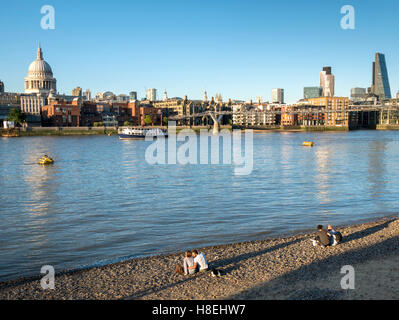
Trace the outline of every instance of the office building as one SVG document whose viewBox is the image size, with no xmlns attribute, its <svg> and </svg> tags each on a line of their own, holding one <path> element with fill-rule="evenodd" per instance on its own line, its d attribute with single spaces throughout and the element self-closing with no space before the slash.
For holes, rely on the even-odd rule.
<svg viewBox="0 0 399 320">
<path fill-rule="evenodd" d="M 91 91 L 88 89 L 86 89 L 84 93 L 84 98 L 86 101 L 90 101 L 91 99 Z"/>
<path fill-rule="evenodd" d="M 146 90 L 146 100 L 151 101 L 157 101 L 156 97 L 157 93 L 156 95 L 156 90 L 155 88 L 151 88 Z"/>
<path fill-rule="evenodd" d="M 333 97 L 334 95 L 335 80 L 334 76 L 331 72 L 331 67 L 324 67 L 322 71 L 320 73 L 320 86 L 322 89 L 322 96 L 325 97 Z"/>
<path fill-rule="evenodd" d="M 284 89 L 278 88 L 274 88 L 276 89 L 272 89 L 272 103 L 280 104 L 284 104 Z"/>
<path fill-rule="evenodd" d="M 137 92 L 133 91 L 132 90 L 129 94 L 130 100 L 132 101 L 137 100 Z"/>
<path fill-rule="evenodd" d="M 318 98 L 322 96 L 322 88 L 320 87 L 304 87 L 304 99 L 307 99 Z"/>
<path fill-rule="evenodd" d="M 357 101 L 364 100 L 366 97 L 367 91 L 366 93 L 366 88 L 352 88 L 351 91 L 350 97 L 352 101 Z"/>
<path fill-rule="evenodd" d="M 372 93 L 376 95 L 381 100 L 387 99 L 391 99 L 391 93 L 389 81 L 387 68 L 386 64 L 385 55 L 381 53 L 375 53 L 375 61 L 373 62 L 372 79 L 372 84 L 371 89 Z"/>
<path fill-rule="evenodd" d="M 19 93 L 3 92 L 2 94 L 0 91 L 0 105 L 9 105 L 20 106 L 20 102 L 21 94 Z"/>
</svg>

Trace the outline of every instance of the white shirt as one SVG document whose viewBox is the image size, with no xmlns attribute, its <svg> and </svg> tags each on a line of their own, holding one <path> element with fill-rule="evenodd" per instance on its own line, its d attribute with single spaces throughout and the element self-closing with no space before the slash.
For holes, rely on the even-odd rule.
<svg viewBox="0 0 399 320">
<path fill-rule="evenodd" d="M 198 264 L 200 266 L 200 270 L 202 269 L 206 269 L 208 268 L 208 264 L 204 254 L 202 252 L 200 253 L 194 258 L 194 262 Z"/>
</svg>

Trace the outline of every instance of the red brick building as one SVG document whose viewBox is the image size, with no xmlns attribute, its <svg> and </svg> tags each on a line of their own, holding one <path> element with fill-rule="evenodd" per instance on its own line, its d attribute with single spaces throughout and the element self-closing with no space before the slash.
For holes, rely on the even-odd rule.
<svg viewBox="0 0 399 320">
<path fill-rule="evenodd" d="M 103 117 L 115 119 L 115 125 L 123 126 L 126 121 L 134 125 L 145 125 L 146 116 L 150 116 L 153 125 L 162 125 L 162 108 L 156 108 L 149 104 L 142 105 L 138 102 L 126 103 L 121 102 L 117 103 L 100 103 L 92 101 L 81 101 L 77 98 L 73 102 L 69 102 L 58 100 L 51 103 L 41 108 L 42 126 L 51 126 L 66 127 L 70 126 L 77 127 L 81 126 L 88 127 L 94 126 L 96 122 L 101 122 L 106 123 Z"/>
<path fill-rule="evenodd" d="M 41 108 L 42 124 L 44 126 L 72 127 L 80 127 L 81 109 L 76 100 L 71 103 L 55 101 Z"/>
<path fill-rule="evenodd" d="M 152 122 L 152 125 L 162 125 L 162 109 L 153 107 L 145 106 L 141 106 L 140 109 L 139 119 L 139 123 L 142 127 L 143 126 L 147 123 L 145 123 L 145 117 L 146 119 L 147 115 L 151 118 Z"/>
</svg>

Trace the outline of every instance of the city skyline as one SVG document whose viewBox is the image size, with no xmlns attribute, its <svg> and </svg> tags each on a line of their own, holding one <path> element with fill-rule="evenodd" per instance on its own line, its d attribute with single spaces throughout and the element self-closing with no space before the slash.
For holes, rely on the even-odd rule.
<svg viewBox="0 0 399 320">
<path fill-rule="evenodd" d="M 315 0 L 301 6 L 290 1 L 290 8 L 284 10 L 282 5 L 273 3 L 274 18 L 264 5 L 251 3 L 250 8 L 263 9 L 264 18 L 269 17 L 275 22 L 283 16 L 292 16 L 295 10 L 313 18 L 313 23 L 298 24 L 297 16 L 291 23 L 291 27 L 296 23 L 297 30 L 291 30 L 288 26 L 273 30 L 269 28 L 270 19 L 251 21 L 249 28 L 239 29 L 244 25 L 238 21 L 229 32 L 221 23 L 227 19 L 221 15 L 219 23 L 211 23 L 211 27 L 220 26 L 214 30 L 206 23 L 197 28 L 190 26 L 184 32 L 158 11 L 163 5 L 159 3 L 137 4 L 137 8 L 154 10 L 153 14 L 158 19 L 154 25 L 139 29 L 129 27 L 124 13 L 119 9 L 132 6 L 120 0 L 111 12 L 119 12 L 119 19 L 115 26 L 102 35 L 102 40 L 98 41 L 102 29 L 94 31 L 86 26 L 91 22 L 98 27 L 97 20 L 104 17 L 109 6 L 102 2 L 91 12 L 81 32 L 74 34 L 75 43 L 70 34 L 79 27 L 66 20 L 66 16 L 74 6 L 55 1 L 56 23 L 55 30 L 41 30 L 40 25 L 40 3 L 26 3 L 22 16 L 32 28 L 24 31 L 18 25 L 20 11 L 15 4 L 6 4 L 8 15 L 2 17 L 1 23 L 5 33 L 5 41 L 18 36 L 23 31 L 28 34 L 22 38 L 30 40 L 8 43 L 10 50 L 2 51 L 0 63 L 0 79 L 4 82 L 6 91 L 22 92 L 24 84 L 21 78 L 26 77 L 26 69 L 32 60 L 32 55 L 39 41 L 46 52 L 46 58 L 53 68 L 59 92 L 68 94 L 75 88 L 90 89 L 93 95 L 97 92 L 111 91 L 117 94 L 136 91 L 140 98 L 145 97 L 145 90 L 151 88 L 166 89 L 170 97 L 186 95 L 193 99 L 202 99 L 206 87 L 209 98 L 221 92 L 224 98 L 248 100 L 261 96 L 263 101 L 271 101 L 271 88 L 283 88 L 286 102 L 291 104 L 302 98 L 303 87 L 318 86 L 320 69 L 327 64 L 335 70 L 335 96 L 349 96 L 351 87 L 371 87 L 370 66 L 376 52 L 385 53 L 392 94 L 396 94 L 398 87 L 398 66 L 394 63 L 399 57 L 396 43 L 389 40 L 394 28 L 383 28 L 377 23 L 382 17 L 375 14 L 375 23 L 366 23 L 365 18 L 371 14 L 370 1 L 354 2 L 356 13 L 356 30 L 343 30 L 339 26 L 341 2 L 335 1 L 314 7 Z M 315 37 L 324 34 L 332 36 L 330 42 L 321 38 L 317 41 L 325 43 L 325 48 L 314 50 L 310 44 L 317 45 L 311 40 L 308 47 L 303 43 L 292 52 L 287 51 L 289 45 L 299 44 L 294 35 L 304 29 L 311 30 L 309 37 Z M 240 5 L 234 1 L 230 7 L 213 4 L 214 11 L 208 13 L 212 18 L 226 9 L 234 19 L 245 18 L 250 13 L 257 17 L 256 11 L 246 10 L 239 13 Z M 166 23 L 169 39 L 180 40 L 182 36 L 186 41 L 165 43 L 167 38 L 154 38 L 154 43 L 140 42 L 142 32 L 156 36 L 162 23 Z M 189 12 L 196 23 L 201 15 L 205 22 L 214 21 L 203 15 L 197 5 L 190 5 L 186 8 L 180 8 L 173 17 Z M 387 17 L 393 10 L 387 10 L 384 1 L 380 8 L 374 8 L 377 12 L 381 10 Z M 254 33 L 248 41 L 249 47 L 243 48 L 244 33 Z M 323 11 L 329 24 L 321 24 L 317 14 Z M 136 26 L 144 18 L 137 12 L 132 22 Z M 272 37 L 280 47 L 271 46 L 270 40 L 263 39 L 260 35 Z M 84 4 L 76 15 L 81 18 L 88 4 Z M 122 38 L 134 30 L 134 41 Z M 176 9 L 177 4 L 169 4 L 168 10 Z M 200 13 L 189 10 L 194 8 L 199 9 Z M 107 45 L 108 36 L 113 42 Z M 204 39 L 203 46 L 197 42 Z M 383 30 L 384 37 L 379 34 Z"/>
</svg>

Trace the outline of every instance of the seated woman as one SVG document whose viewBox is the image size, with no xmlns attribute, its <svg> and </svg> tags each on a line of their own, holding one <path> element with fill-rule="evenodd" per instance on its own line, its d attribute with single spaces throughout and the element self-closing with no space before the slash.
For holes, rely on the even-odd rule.
<svg viewBox="0 0 399 320">
<path fill-rule="evenodd" d="M 186 251 L 184 260 L 183 261 L 184 274 L 186 275 L 189 274 L 193 274 L 197 271 L 194 269 L 189 269 L 192 268 L 194 265 L 194 259 L 191 251 Z"/>
</svg>

